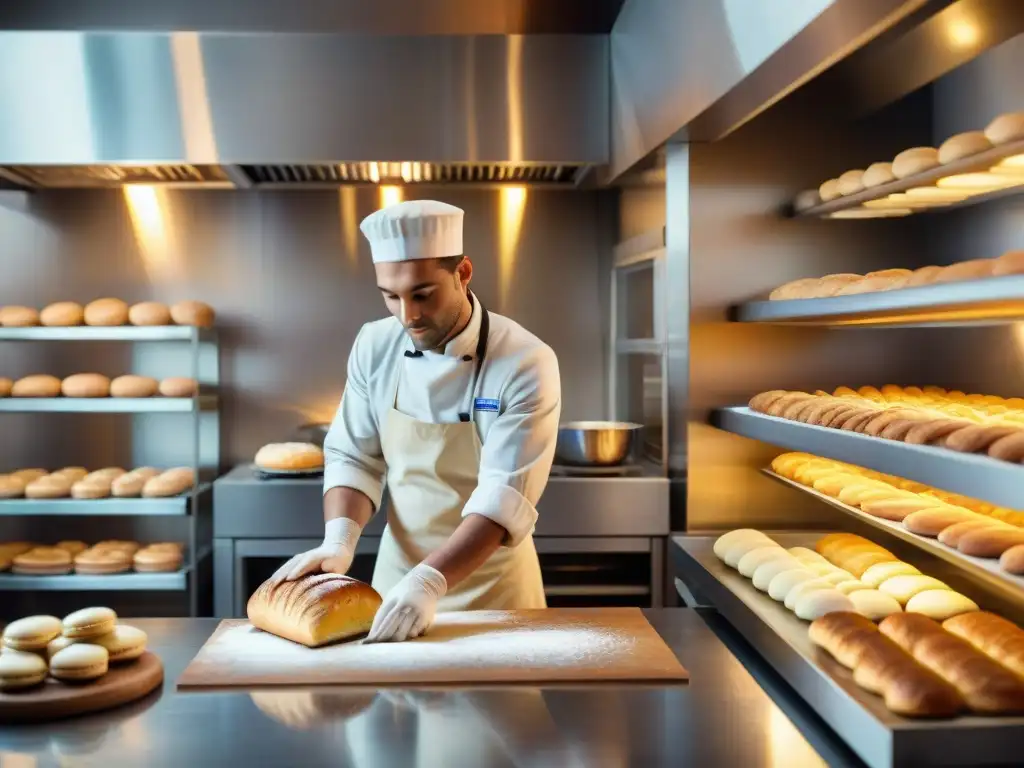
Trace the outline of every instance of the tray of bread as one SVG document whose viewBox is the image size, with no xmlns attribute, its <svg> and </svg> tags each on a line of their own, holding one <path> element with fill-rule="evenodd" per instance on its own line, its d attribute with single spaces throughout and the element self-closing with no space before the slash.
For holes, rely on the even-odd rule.
<svg viewBox="0 0 1024 768">
<path fill-rule="evenodd" d="M 318 477 L 323 475 L 325 459 L 322 449 L 315 444 L 306 442 L 266 443 L 256 454 L 254 460 L 255 475 L 261 479 Z"/>
<path fill-rule="evenodd" d="M 91 471 L 79 466 L 69 466 L 54 471 L 38 468 L 26 468 L 0 475 L 0 500 L 22 499 L 51 501 L 65 499 L 82 500 L 156 498 L 168 498 L 184 494 L 194 489 L 196 482 L 195 471 L 189 467 L 177 467 L 164 470 L 152 467 L 139 467 L 129 471 L 119 467 L 108 467 Z"/>
<path fill-rule="evenodd" d="M 95 328 L 148 327 L 178 326 L 208 328 L 214 325 L 216 314 L 211 305 L 195 300 L 182 300 L 170 305 L 154 301 L 145 301 L 130 305 L 121 299 L 108 297 L 93 300 L 84 305 L 73 301 L 58 301 L 39 308 L 17 305 L 0 306 L 0 327 L 7 329 L 77 329 L 84 331 Z M 18 338 L 14 333 L 8 331 L 4 338 Z M 94 338 L 95 334 L 82 333 L 84 338 Z"/>
<path fill-rule="evenodd" d="M 713 604 L 870 766 L 926 764 L 995 764 L 1015 761 L 1024 730 L 1024 629 L 986 609 L 982 597 L 966 595 L 866 538 L 850 533 L 780 533 L 741 529 L 716 537 L 676 536 L 673 556 L 686 581 Z"/>
<path fill-rule="evenodd" d="M 23 576 L 62 576 L 72 574 L 90 576 L 136 573 L 173 573 L 181 570 L 184 560 L 183 546 L 176 542 L 160 542 L 147 544 L 122 540 L 104 540 L 91 545 L 78 540 L 62 540 L 50 545 L 42 545 L 26 541 L 0 542 L 0 570 Z"/>
<path fill-rule="evenodd" d="M 159 658 L 146 650 L 148 636 L 142 630 L 119 622 L 116 612 L 106 607 L 89 607 L 73 612 L 62 619 L 47 615 L 30 616 L 13 621 L 4 628 L 0 645 L 0 723 L 52 720 L 115 707 L 139 699 L 159 687 L 163 680 L 163 667 Z"/>
</svg>

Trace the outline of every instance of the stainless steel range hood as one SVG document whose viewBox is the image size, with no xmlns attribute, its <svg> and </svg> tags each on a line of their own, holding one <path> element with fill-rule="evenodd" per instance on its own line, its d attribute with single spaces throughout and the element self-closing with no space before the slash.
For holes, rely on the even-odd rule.
<svg viewBox="0 0 1024 768">
<path fill-rule="evenodd" d="M 0 82 L 0 177 L 8 183 L 33 188 L 118 186 L 132 183 L 208 187 L 300 187 L 368 183 L 437 184 L 539 184 L 570 187 L 608 158 L 608 38 L 592 35 L 478 36 L 391 36 L 276 34 L 0 32 L 0 71 L 19 73 Z"/>
</svg>

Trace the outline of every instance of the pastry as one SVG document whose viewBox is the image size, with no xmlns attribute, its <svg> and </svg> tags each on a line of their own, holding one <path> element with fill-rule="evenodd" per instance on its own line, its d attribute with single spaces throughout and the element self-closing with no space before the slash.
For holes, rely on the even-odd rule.
<svg viewBox="0 0 1024 768">
<path fill-rule="evenodd" d="M 79 682 L 97 679 L 108 672 L 109 655 L 106 649 L 101 646 L 90 643 L 75 643 L 57 652 L 50 658 L 49 665 L 50 675 L 59 680 Z"/>
<path fill-rule="evenodd" d="M 103 647 L 108 652 L 110 664 L 118 664 L 137 659 L 145 652 L 148 638 L 144 631 L 128 625 L 118 624 L 111 633 L 91 639 L 90 643 Z"/>
<path fill-rule="evenodd" d="M 952 136 L 941 145 L 938 150 L 938 159 L 941 164 L 947 164 L 987 150 L 992 148 L 993 144 L 982 131 L 971 131 Z"/>
<path fill-rule="evenodd" d="M 996 558 L 1001 556 L 1005 551 L 1014 546 L 1024 544 L 1024 529 L 1001 525 L 982 528 L 965 533 L 959 540 L 957 546 L 958 550 L 965 554 L 979 557 Z"/>
<path fill-rule="evenodd" d="M 821 199 L 817 190 L 803 190 L 795 196 L 793 206 L 798 213 L 814 207 L 821 203 Z"/>
<path fill-rule="evenodd" d="M 173 547 L 162 547 L 158 545 L 143 548 L 136 552 L 133 559 L 134 571 L 151 573 L 174 572 L 180 569 L 183 561 L 183 555 L 179 548 Z"/>
<path fill-rule="evenodd" d="M 911 613 L 919 613 L 936 620 L 942 621 L 964 613 L 978 611 L 979 607 L 972 600 L 961 594 L 948 589 L 930 589 L 915 594 L 906 604 L 906 612 Z"/>
<path fill-rule="evenodd" d="M 16 397 L 47 398 L 60 396 L 61 391 L 61 380 L 53 376 L 42 374 L 26 376 L 15 381 L 12 387 L 11 396 Z"/>
<path fill-rule="evenodd" d="M 838 179 L 829 179 L 821 184 L 818 189 L 818 193 L 820 198 L 824 203 L 835 199 L 841 196 Z"/>
<path fill-rule="evenodd" d="M 983 519 L 983 516 L 966 509 L 956 507 L 944 506 L 925 510 L 910 514 L 903 521 L 904 527 L 914 533 L 935 538 L 946 528 L 955 524 L 971 520 Z"/>
<path fill-rule="evenodd" d="M 25 575 L 62 575 L 71 572 L 72 556 L 68 552 L 62 549 L 53 547 L 37 547 L 17 556 L 13 559 L 12 572 Z"/>
<path fill-rule="evenodd" d="M 751 581 L 754 587 L 760 591 L 767 592 L 771 582 L 779 573 L 801 567 L 801 562 L 788 553 L 783 557 L 777 557 L 764 562 L 754 570 Z"/>
<path fill-rule="evenodd" d="M 763 563 L 776 559 L 785 559 L 791 557 L 786 550 L 773 542 L 771 545 L 763 546 L 752 549 L 740 559 L 737 565 L 737 570 L 744 576 L 748 578 L 752 577 L 755 570 Z"/>
<path fill-rule="evenodd" d="M 199 301 L 188 300 L 176 303 L 170 307 L 170 313 L 174 324 L 203 327 L 210 327 L 214 324 L 215 313 L 212 307 Z"/>
<path fill-rule="evenodd" d="M 938 540 L 943 544 L 950 547 L 956 548 L 963 535 L 974 530 L 991 527 L 1006 527 L 1006 525 L 995 519 L 983 519 L 981 520 L 970 520 L 952 525 L 942 530 L 938 535 Z"/>
<path fill-rule="evenodd" d="M 855 194 L 858 192 L 863 191 L 864 187 L 863 179 L 864 171 L 859 169 L 846 171 L 837 180 L 837 187 L 839 194 L 843 196 Z"/>
<path fill-rule="evenodd" d="M 29 327 L 39 325 L 39 314 L 35 309 L 23 306 L 10 305 L 8 306 L 0 307 L 0 326 L 5 327 Z"/>
<path fill-rule="evenodd" d="M 899 561 L 891 561 L 876 564 L 870 567 L 861 575 L 860 580 L 871 587 L 876 588 L 885 581 L 896 576 L 905 575 L 919 575 L 921 572 L 915 567 L 907 563 Z"/>
<path fill-rule="evenodd" d="M 78 554 L 74 559 L 74 566 L 77 573 L 85 575 L 103 575 L 127 572 L 132 568 L 132 555 L 123 550 L 114 548 L 92 547 Z"/>
<path fill-rule="evenodd" d="M 878 590 L 867 589 L 853 591 L 848 595 L 856 612 L 873 621 L 879 621 L 892 614 L 902 612 L 902 607 L 896 599 Z"/>
<path fill-rule="evenodd" d="M 259 449 L 255 456 L 255 463 L 258 468 L 271 470 L 316 470 L 324 468 L 324 453 L 316 444 L 291 442 L 289 443 L 274 443 L 268 444 Z"/>
<path fill-rule="evenodd" d="M 4 499 L 19 498 L 24 495 L 26 482 L 18 477 L 11 475 L 0 475 L 0 499 Z"/>
<path fill-rule="evenodd" d="M 120 398 L 138 398 L 151 397 L 157 393 L 159 384 L 155 378 L 133 375 L 123 375 L 112 380 L 110 384 L 110 396 Z"/>
<path fill-rule="evenodd" d="M 84 318 L 84 310 L 82 306 L 74 302 L 58 302 L 47 306 L 40 313 L 40 323 L 44 326 L 58 327 L 77 326 L 82 325 Z"/>
<path fill-rule="evenodd" d="M 795 602 L 794 611 L 799 619 L 812 621 L 833 612 L 854 610 L 854 604 L 851 598 L 835 589 L 811 590 L 802 595 Z"/>
<path fill-rule="evenodd" d="M 1019 575 L 1024 574 L 1024 545 L 1016 545 L 1003 552 L 999 559 L 1000 567 L 1005 571 L 1012 574 Z"/>
<path fill-rule="evenodd" d="M 942 625 L 945 630 L 965 640 L 996 661 L 1024 678 L 1024 631 L 1011 622 L 992 613 L 979 611 L 963 613 L 944 621 Z"/>
<path fill-rule="evenodd" d="M 84 542 L 75 540 L 63 540 L 56 543 L 55 547 L 66 551 L 74 557 L 76 555 L 86 550 L 88 547 Z"/>
<path fill-rule="evenodd" d="M 91 607 L 78 610 L 64 617 L 63 622 L 63 635 L 76 640 L 87 640 L 107 634 L 113 630 L 117 622 L 117 615 L 112 609 L 105 607 Z"/>
<path fill-rule="evenodd" d="M 170 377 L 160 381 L 158 388 L 159 393 L 163 396 L 168 397 L 193 397 L 198 391 L 198 383 L 195 379 L 184 377 Z"/>
<path fill-rule="evenodd" d="M 23 651 L 37 651 L 44 650 L 49 642 L 62 633 L 62 627 L 61 622 L 58 618 L 47 615 L 37 615 L 16 620 L 7 625 L 3 632 L 2 640 L 5 647 Z"/>
<path fill-rule="evenodd" d="M 195 485 L 195 475 L 191 468 L 182 467 L 167 470 L 159 475 L 152 477 L 143 484 L 142 496 L 147 498 L 176 496 L 189 490 Z"/>
<path fill-rule="evenodd" d="M 796 568 L 781 572 L 774 577 L 769 584 L 768 593 L 771 598 L 777 601 L 781 602 L 785 600 L 789 592 L 799 584 L 816 578 L 815 574 L 803 568 Z"/>
<path fill-rule="evenodd" d="M 984 131 L 984 135 L 992 144 L 997 145 L 1024 139 L 1024 112 L 1003 113 L 991 121 Z"/>
<path fill-rule="evenodd" d="M 892 172 L 896 178 L 901 179 L 929 170 L 940 165 L 937 149 L 929 147 L 917 147 L 902 151 L 894 159 L 892 163 Z"/>
<path fill-rule="evenodd" d="M 113 298 L 103 298 L 89 303 L 84 310 L 83 317 L 86 325 L 95 326 L 119 326 L 124 325 L 128 322 L 129 310 L 127 303 L 119 299 Z"/>
<path fill-rule="evenodd" d="M 74 374 L 64 379 L 61 384 L 61 390 L 65 397 L 86 398 L 98 398 L 110 396 L 110 379 L 102 374 L 90 373 Z"/>
<path fill-rule="evenodd" d="M 864 187 L 869 188 L 879 186 L 897 180 L 892 169 L 892 163 L 886 162 L 877 162 L 871 164 L 864 172 L 862 179 Z"/>
<path fill-rule="evenodd" d="M 924 575 L 906 575 L 892 577 L 882 582 L 879 586 L 879 590 L 893 597 L 902 605 L 906 606 L 910 599 L 924 590 L 949 589 L 947 585 L 935 578 Z"/>
<path fill-rule="evenodd" d="M 131 306 L 128 313 L 128 320 L 132 325 L 141 326 L 159 326 L 170 325 L 172 321 L 170 310 L 166 305 L 158 302 L 142 302 Z"/>
<path fill-rule="evenodd" d="M 0 656 L 0 691 L 11 691 L 29 688 L 43 683 L 47 675 L 47 664 L 39 655 L 27 653 L 5 653 Z"/>
<path fill-rule="evenodd" d="M 141 467 L 124 474 L 113 480 L 111 487 L 112 496 L 121 498 L 140 496 L 145 483 L 150 479 L 161 474 L 160 470 L 152 467 Z"/>
<path fill-rule="evenodd" d="M 380 595 L 369 585 L 338 574 L 322 573 L 276 584 L 269 580 L 263 583 L 250 598 L 247 605 L 247 616 L 254 626 L 265 631 L 310 647 L 314 647 L 360 635 L 368 631 L 382 602 Z"/>
</svg>

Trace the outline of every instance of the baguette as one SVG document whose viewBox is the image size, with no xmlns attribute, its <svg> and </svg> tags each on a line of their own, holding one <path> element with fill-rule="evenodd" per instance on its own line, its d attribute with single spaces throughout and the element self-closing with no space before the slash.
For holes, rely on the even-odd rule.
<svg viewBox="0 0 1024 768">
<path fill-rule="evenodd" d="M 966 613 L 979 611 L 977 604 L 969 598 L 952 590 L 939 588 L 925 590 L 914 595 L 906 604 L 906 612 L 911 613 L 919 613 L 936 620 L 941 621 Z"/>
<path fill-rule="evenodd" d="M 122 475 L 113 480 L 111 488 L 112 495 L 119 498 L 132 497 L 137 497 L 141 495 L 144 486 L 147 481 L 161 474 L 160 470 L 150 467 L 142 467 Z"/>
<path fill-rule="evenodd" d="M 964 427 L 946 436 L 945 447 L 962 452 L 971 453 L 986 451 L 995 442 L 1005 437 L 1018 433 L 1022 431 L 1019 427 L 995 425 L 976 425 Z"/>
<path fill-rule="evenodd" d="M 147 498 L 176 496 L 192 488 L 195 481 L 195 476 L 192 468 L 182 467 L 168 470 L 147 480 L 144 484 L 142 490 L 142 496 Z"/>
<path fill-rule="evenodd" d="M 1006 525 L 995 519 L 984 519 L 980 520 L 970 520 L 952 525 L 942 530 L 938 536 L 938 540 L 943 544 L 950 547 L 956 548 L 961 538 L 966 534 L 972 531 L 992 527 L 1006 527 Z"/>
<path fill-rule="evenodd" d="M 1020 575 L 1024 574 L 1024 545 L 1015 545 L 1004 552 L 1000 557 L 999 562 L 1002 569 L 1011 574 Z"/>
<path fill-rule="evenodd" d="M 961 614 L 942 622 L 943 629 L 967 641 L 991 658 L 1024 678 L 1024 631 L 1011 622 L 992 613 L 981 611 Z"/>
<path fill-rule="evenodd" d="M 1018 431 L 1017 433 L 1006 436 L 996 441 L 990 445 L 987 452 L 990 457 L 1015 463 L 1019 463 L 1024 462 L 1024 431 Z"/>
<path fill-rule="evenodd" d="M 973 423 L 962 419 L 951 419 L 937 418 L 921 422 L 913 426 L 904 437 L 904 441 L 910 444 L 925 445 L 936 443 L 950 434 L 966 426 L 970 426 Z"/>
<path fill-rule="evenodd" d="M 1024 529 L 1007 526 L 992 526 L 968 532 L 961 537 L 957 545 L 958 550 L 964 554 L 980 557 L 995 558 L 999 557 L 1007 550 L 1016 545 L 1024 544 Z"/>
<path fill-rule="evenodd" d="M 247 615 L 252 624 L 259 629 L 309 647 L 317 647 L 360 635 L 369 631 L 376 613 L 382 603 L 381 597 L 371 586 L 346 576 L 330 573 L 322 573 L 276 584 L 271 580 L 264 582 L 248 600 Z"/>
<path fill-rule="evenodd" d="M 908 515 L 903 522 L 905 528 L 914 533 L 935 538 L 946 528 L 958 523 L 975 520 L 985 520 L 983 516 L 962 507 L 944 506 L 922 510 Z"/>
</svg>

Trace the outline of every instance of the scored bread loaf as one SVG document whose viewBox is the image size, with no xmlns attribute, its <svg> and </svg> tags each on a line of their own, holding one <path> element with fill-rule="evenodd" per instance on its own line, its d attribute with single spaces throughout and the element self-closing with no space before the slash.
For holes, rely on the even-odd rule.
<svg viewBox="0 0 1024 768">
<path fill-rule="evenodd" d="M 1024 678 L 1024 631 L 1011 622 L 993 613 L 979 611 L 961 614 L 942 622 L 943 629 L 967 641 L 991 658 Z"/>
<path fill-rule="evenodd" d="M 309 647 L 316 647 L 365 634 L 371 628 L 374 617 L 382 602 L 381 596 L 369 585 L 346 576 L 329 573 L 322 573 L 276 584 L 271 580 L 264 582 L 251 596 L 247 605 L 247 614 L 250 621 L 256 628 Z"/>
</svg>

